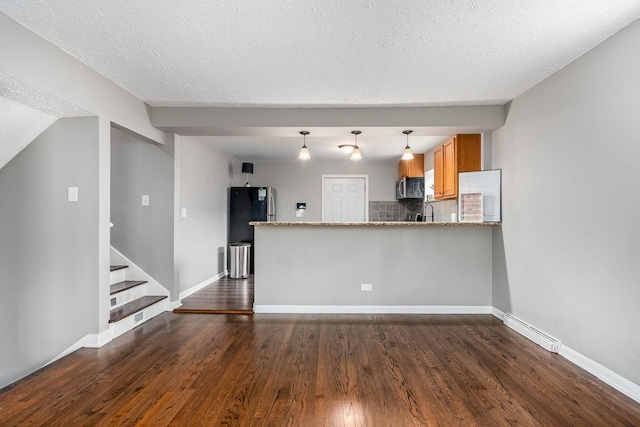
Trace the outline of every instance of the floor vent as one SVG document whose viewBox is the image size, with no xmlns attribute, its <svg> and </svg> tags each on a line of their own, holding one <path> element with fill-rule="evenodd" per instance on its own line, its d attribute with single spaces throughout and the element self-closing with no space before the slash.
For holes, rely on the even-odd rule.
<svg viewBox="0 0 640 427">
<path fill-rule="evenodd" d="M 136 314 L 135 314 L 134 318 L 134 322 L 138 322 L 142 320 L 144 316 L 144 312 L 140 312 Z"/>
<path fill-rule="evenodd" d="M 561 344 L 560 340 L 552 337 L 539 330 L 508 313 L 505 313 L 504 324 L 524 336 L 547 350 L 551 352 L 558 353 L 560 350 Z"/>
<path fill-rule="evenodd" d="M 114 297 L 110 299 L 110 303 L 111 307 L 115 306 L 117 303 L 117 299 L 118 298 Z"/>
</svg>

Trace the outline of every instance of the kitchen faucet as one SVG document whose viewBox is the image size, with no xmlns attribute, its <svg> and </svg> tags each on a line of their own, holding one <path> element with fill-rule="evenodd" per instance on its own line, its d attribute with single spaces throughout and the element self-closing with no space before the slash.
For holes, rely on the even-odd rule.
<svg viewBox="0 0 640 427">
<path fill-rule="evenodd" d="M 435 218 L 433 205 L 429 203 L 425 203 L 425 212 L 427 206 L 431 207 L 431 213 L 430 218 L 431 216 L 431 222 L 435 222 Z M 426 211 L 425 213 L 425 219 L 427 218 Z"/>
</svg>

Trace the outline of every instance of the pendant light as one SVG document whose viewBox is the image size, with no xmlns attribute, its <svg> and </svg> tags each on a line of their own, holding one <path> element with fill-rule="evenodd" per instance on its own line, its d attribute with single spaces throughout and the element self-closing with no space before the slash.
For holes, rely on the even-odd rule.
<svg viewBox="0 0 640 427">
<path fill-rule="evenodd" d="M 361 131 L 357 130 L 350 132 L 355 135 L 355 145 L 353 151 L 352 151 L 350 159 L 356 161 L 362 159 L 362 157 L 359 149 L 357 143 L 357 139 L 359 134 L 361 134 Z"/>
<path fill-rule="evenodd" d="M 300 151 L 299 158 L 299 159 L 304 160 L 309 160 L 310 158 L 310 154 L 308 149 L 306 146 L 306 136 L 311 132 L 305 131 L 300 131 L 300 134 L 303 135 L 303 146 Z"/>
<path fill-rule="evenodd" d="M 246 177 L 245 186 L 248 187 L 250 186 L 249 182 L 249 178 L 248 176 L 249 174 L 253 174 L 253 163 L 242 163 L 242 173 L 246 173 Z"/>
<path fill-rule="evenodd" d="M 410 130 L 406 130 L 402 132 L 406 135 L 407 141 L 406 146 L 403 152 L 402 156 L 402 160 L 412 160 L 414 157 L 410 147 L 409 146 L 409 135 L 414 131 Z"/>
<path fill-rule="evenodd" d="M 353 151 L 355 147 L 354 145 L 350 144 L 344 144 L 338 146 L 339 150 L 345 154 L 350 155 Z"/>
</svg>

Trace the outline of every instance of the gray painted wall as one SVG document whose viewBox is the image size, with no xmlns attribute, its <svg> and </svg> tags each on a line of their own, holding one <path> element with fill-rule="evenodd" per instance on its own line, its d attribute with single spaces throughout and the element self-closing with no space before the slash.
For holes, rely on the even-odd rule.
<svg viewBox="0 0 640 427">
<path fill-rule="evenodd" d="M 316 162 L 312 159 L 308 161 L 264 163 L 254 163 L 254 175 L 249 175 L 249 180 L 252 186 L 274 186 L 277 191 L 277 221 L 322 221 L 322 175 L 340 174 L 351 175 L 369 175 L 369 201 L 388 201 L 395 200 L 395 183 L 398 178 L 399 168 L 397 161 L 389 162 L 372 162 L 362 161 L 356 162 L 349 160 L 347 155 L 343 162 Z M 302 218 L 295 218 L 296 202 L 307 202 L 307 209 Z"/>
<path fill-rule="evenodd" d="M 111 245 L 149 274 L 171 293 L 171 300 L 177 299 L 178 294 L 174 288 L 174 145 L 172 140 L 163 145 L 151 144 L 112 127 L 111 152 L 111 222 L 115 225 L 111 230 Z M 141 206 L 141 195 L 150 195 L 150 206 Z"/>
<path fill-rule="evenodd" d="M 638 119 L 640 91 L 640 22 L 637 21 L 580 58 L 513 101 L 509 107 L 506 125 L 492 134 L 493 168 L 503 168 L 503 226 L 494 230 L 494 306 L 519 318 L 562 340 L 564 344 L 640 385 L 640 308 L 640 262 L 640 171 L 637 164 L 640 157 L 640 123 Z"/>
<path fill-rule="evenodd" d="M 0 170 L 0 301 L 0 388 L 34 371 L 89 333 L 97 333 L 99 270 L 99 211 L 98 118 L 77 118 L 73 119 L 60 119 L 44 132 Z M 67 202 L 67 189 L 70 185 L 79 187 L 79 202 Z"/>
<path fill-rule="evenodd" d="M 449 306 L 492 306 L 492 291 L 492 226 L 458 226 L 405 227 L 401 226 L 256 226 L 255 305 L 328 305 L 351 306 L 363 305 L 398 306 L 440 305 Z M 360 288 L 362 283 L 373 284 L 373 292 L 363 292 Z"/>
<path fill-rule="evenodd" d="M 179 292 L 183 292 L 204 281 L 226 270 L 226 260 L 228 233 L 228 206 L 229 188 L 234 185 L 242 185 L 240 173 L 241 163 L 229 157 L 216 148 L 199 137 L 181 137 L 176 151 L 179 151 L 178 164 L 180 171 L 180 187 L 179 208 L 187 209 L 187 217 L 179 217 L 180 238 L 176 249 L 180 272 Z"/>
</svg>

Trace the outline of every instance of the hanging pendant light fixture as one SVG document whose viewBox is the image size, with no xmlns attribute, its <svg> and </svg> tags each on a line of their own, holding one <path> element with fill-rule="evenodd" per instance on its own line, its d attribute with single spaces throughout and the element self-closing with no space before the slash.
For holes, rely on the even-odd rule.
<svg viewBox="0 0 640 427">
<path fill-rule="evenodd" d="M 242 163 L 242 173 L 246 173 L 246 177 L 245 186 L 248 187 L 250 186 L 249 182 L 249 178 L 248 176 L 249 174 L 253 174 L 253 163 Z"/>
<path fill-rule="evenodd" d="M 299 159 L 303 160 L 307 160 L 310 159 L 310 154 L 308 149 L 306 146 L 306 136 L 311 132 L 305 131 L 300 131 L 300 134 L 303 135 L 303 146 L 300 151 L 299 158 Z"/>
<path fill-rule="evenodd" d="M 339 150 L 345 154 L 350 155 L 353 151 L 355 147 L 354 145 L 350 144 L 343 144 L 338 146 Z"/>
<path fill-rule="evenodd" d="M 352 160 L 357 160 L 355 161 L 362 159 L 362 157 L 359 149 L 357 143 L 357 139 L 359 134 L 361 134 L 361 131 L 357 130 L 350 132 L 355 135 L 355 145 L 350 158 Z"/>
<path fill-rule="evenodd" d="M 409 146 L 409 135 L 414 131 L 410 130 L 406 130 L 402 132 L 406 135 L 407 141 L 406 146 L 403 152 L 402 156 L 402 160 L 412 160 L 414 157 L 410 147 Z"/>
</svg>

